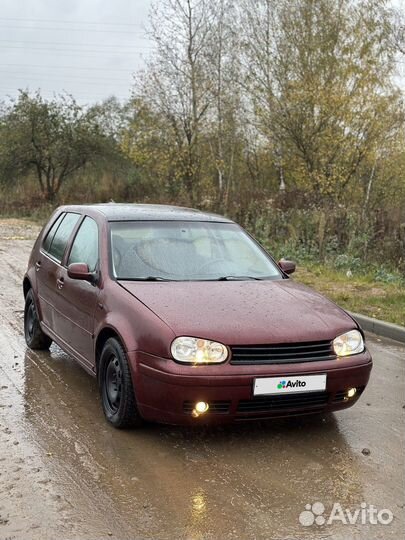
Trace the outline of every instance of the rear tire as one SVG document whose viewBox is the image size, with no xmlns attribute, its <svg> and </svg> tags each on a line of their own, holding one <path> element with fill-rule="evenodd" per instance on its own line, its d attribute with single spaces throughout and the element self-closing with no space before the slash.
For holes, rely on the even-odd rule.
<svg viewBox="0 0 405 540">
<path fill-rule="evenodd" d="M 48 350 L 53 340 L 43 332 L 41 328 L 34 296 L 32 289 L 30 289 L 26 296 L 24 314 L 24 332 L 26 344 L 30 349 L 37 350 Z"/>
<path fill-rule="evenodd" d="M 143 422 L 138 410 L 130 370 L 125 351 L 120 342 L 115 338 L 109 338 L 104 345 L 101 355 L 99 365 L 99 386 L 103 410 L 106 418 L 115 428 L 119 428 L 136 427 L 141 426 Z"/>
</svg>

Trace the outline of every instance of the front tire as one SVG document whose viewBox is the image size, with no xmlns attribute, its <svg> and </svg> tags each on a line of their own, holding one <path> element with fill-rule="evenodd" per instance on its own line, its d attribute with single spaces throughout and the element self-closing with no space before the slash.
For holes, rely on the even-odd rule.
<svg viewBox="0 0 405 540">
<path fill-rule="evenodd" d="M 115 338 L 111 338 L 106 341 L 101 354 L 99 365 L 99 384 L 103 410 L 108 421 L 116 428 L 123 428 L 139 426 L 142 424 L 142 419 L 139 413 L 137 406 L 130 370 L 124 349 L 119 341 Z"/>
<path fill-rule="evenodd" d="M 26 344 L 30 349 L 37 350 L 48 350 L 53 340 L 43 332 L 41 328 L 34 296 L 32 289 L 30 289 L 26 296 L 24 314 L 24 332 Z"/>
</svg>

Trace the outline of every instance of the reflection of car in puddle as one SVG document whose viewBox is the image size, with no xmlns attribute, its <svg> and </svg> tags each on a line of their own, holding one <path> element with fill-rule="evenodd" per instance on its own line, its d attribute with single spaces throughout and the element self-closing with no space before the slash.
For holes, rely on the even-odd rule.
<svg viewBox="0 0 405 540">
<path fill-rule="evenodd" d="M 106 429 L 98 404 L 97 387 L 94 380 L 85 374 L 75 362 L 53 346 L 50 354 L 27 351 L 24 364 L 25 374 L 24 398 L 29 412 L 29 428 L 36 443 L 52 455 L 47 464 L 52 478 L 64 478 L 68 492 L 75 486 L 86 493 L 93 491 L 94 504 L 111 499 L 117 515 L 138 530 L 140 525 L 133 508 L 141 505 L 139 512 L 145 512 L 144 501 L 159 517 L 160 531 L 178 531 L 179 522 L 185 524 L 190 533 L 208 533 L 213 523 L 233 523 L 241 535 L 249 526 L 248 513 L 263 526 L 270 520 L 291 525 L 291 520 L 302 512 L 302 502 L 312 499 L 329 501 L 332 493 L 335 499 L 348 506 L 362 499 L 362 487 L 359 480 L 357 458 L 347 444 L 334 415 L 298 417 L 200 429 L 154 425 L 140 431 L 119 433 Z M 89 515 L 99 511 L 93 509 Z"/>
</svg>

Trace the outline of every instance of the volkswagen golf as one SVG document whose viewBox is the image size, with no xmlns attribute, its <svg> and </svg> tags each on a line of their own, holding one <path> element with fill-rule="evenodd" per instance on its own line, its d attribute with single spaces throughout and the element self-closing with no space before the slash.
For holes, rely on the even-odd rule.
<svg viewBox="0 0 405 540">
<path fill-rule="evenodd" d="M 365 345 L 364 334 L 352 316 L 318 293 L 290 278 L 296 267 L 292 261 L 276 260 L 240 226 L 227 218 L 190 209 L 171 206 L 110 203 L 84 206 L 65 206 L 57 209 L 35 242 L 23 282 L 25 302 L 24 325 L 26 344 L 32 349 L 48 349 L 53 341 L 75 359 L 90 374 L 97 377 L 103 410 L 108 421 L 117 428 L 141 425 L 144 420 L 176 424 L 220 423 L 324 412 L 347 408 L 355 403 L 366 387 L 372 366 L 372 359 Z"/>
</svg>

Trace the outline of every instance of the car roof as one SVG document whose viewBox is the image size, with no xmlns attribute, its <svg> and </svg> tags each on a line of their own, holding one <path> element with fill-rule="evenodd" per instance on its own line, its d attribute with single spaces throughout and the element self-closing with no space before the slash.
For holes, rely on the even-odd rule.
<svg viewBox="0 0 405 540">
<path fill-rule="evenodd" d="M 94 212 L 103 214 L 108 221 L 134 221 L 138 220 L 161 221 L 204 221 L 228 223 L 234 222 L 222 216 L 194 209 L 169 205 L 149 204 L 111 203 L 101 203 L 103 204 L 81 205 L 71 205 L 62 207 L 61 210 L 68 212 L 72 211 L 91 214 Z"/>
</svg>

